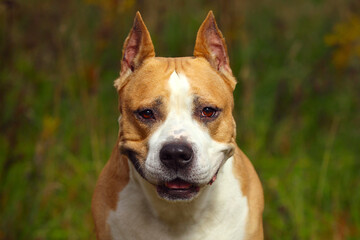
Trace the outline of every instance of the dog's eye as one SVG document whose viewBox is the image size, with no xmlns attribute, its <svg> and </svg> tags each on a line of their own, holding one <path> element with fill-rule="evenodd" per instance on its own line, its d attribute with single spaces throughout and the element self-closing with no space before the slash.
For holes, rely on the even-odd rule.
<svg viewBox="0 0 360 240">
<path fill-rule="evenodd" d="M 146 120 L 155 119 L 154 115 L 152 110 L 148 109 L 144 109 L 146 110 L 143 110 L 138 113 L 142 118 Z"/>
<path fill-rule="evenodd" d="M 217 110 L 213 108 L 209 107 L 205 107 L 202 109 L 201 116 L 203 117 L 210 118 L 214 117 L 217 112 Z"/>
</svg>

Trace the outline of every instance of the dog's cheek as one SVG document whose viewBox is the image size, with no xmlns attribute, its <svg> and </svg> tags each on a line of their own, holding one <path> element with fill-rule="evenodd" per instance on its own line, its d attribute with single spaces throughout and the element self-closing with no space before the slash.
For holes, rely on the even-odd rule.
<svg viewBox="0 0 360 240">
<path fill-rule="evenodd" d="M 120 136 L 124 138 L 124 140 L 132 141 L 136 141 L 137 142 L 142 141 L 147 138 L 148 134 L 148 131 L 145 126 L 141 126 L 138 122 L 134 117 L 131 117 L 123 116 L 122 120 L 120 124 Z"/>
<path fill-rule="evenodd" d="M 225 113 L 217 119 L 215 121 L 208 123 L 209 135 L 210 133 L 211 138 L 219 142 L 226 143 L 230 143 L 234 141 L 235 137 L 235 123 L 231 114 L 229 115 Z"/>
<path fill-rule="evenodd" d="M 122 153 L 128 156 L 130 160 L 133 160 L 135 157 L 138 162 L 142 167 L 144 163 L 147 156 L 148 150 L 147 145 L 142 142 L 125 141 L 120 143 L 120 148 Z"/>
<path fill-rule="evenodd" d="M 120 136 L 119 147 L 121 154 L 126 155 L 128 158 L 134 165 L 137 168 L 143 169 L 147 155 L 148 151 L 147 143 L 147 139 L 141 140 L 134 140 L 139 138 L 138 137 L 132 133 L 127 132 L 121 135 Z"/>
</svg>

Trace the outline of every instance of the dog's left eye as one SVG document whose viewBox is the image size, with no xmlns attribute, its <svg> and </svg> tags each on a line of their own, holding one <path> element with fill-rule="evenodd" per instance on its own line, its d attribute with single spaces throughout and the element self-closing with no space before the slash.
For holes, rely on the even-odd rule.
<svg viewBox="0 0 360 240">
<path fill-rule="evenodd" d="M 217 112 L 217 110 L 211 107 L 205 107 L 202 109 L 201 116 L 203 117 L 210 118 L 214 117 Z"/>
<path fill-rule="evenodd" d="M 149 109 L 144 109 L 146 110 L 143 110 L 138 113 L 142 118 L 146 120 L 155 119 L 153 111 Z"/>
</svg>

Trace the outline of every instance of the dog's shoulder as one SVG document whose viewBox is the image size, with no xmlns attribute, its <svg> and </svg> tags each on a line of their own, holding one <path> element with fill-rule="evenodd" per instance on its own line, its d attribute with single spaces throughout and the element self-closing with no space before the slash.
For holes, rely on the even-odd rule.
<svg viewBox="0 0 360 240">
<path fill-rule="evenodd" d="M 97 183 L 95 189 L 92 199 L 92 210 L 93 218 L 95 223 L 95 227 L 97 235 L 97 239 L 111 239 L 110 234 L 110 230 L 107 221 L 110 212 L 116 209 L 119 198 L 119 194 L 129 182 L 129 168 L 127 160 L 125 158 L 121 158 L 120 153 L 118 147 L 118 140 L 113 149 L 112 155 L 106 165 L 102 171 L 100 175 Z"/>
<path fill-rule="evenodd" d="M 249 214 L 249 218 L 247 224 L 247 239 L 263 239 L 262 215 L 264 207 L 264 201 L 262 185 L 253 165 L 249 159 L 244 153 L 244 152 L 237 147 L 234 156 L 234 168 L 233 170 L 236 178 L 238 178 L 241 183 L 241 190 L 244 196 L 246 196 L 248 201 Z"/>
</svg>

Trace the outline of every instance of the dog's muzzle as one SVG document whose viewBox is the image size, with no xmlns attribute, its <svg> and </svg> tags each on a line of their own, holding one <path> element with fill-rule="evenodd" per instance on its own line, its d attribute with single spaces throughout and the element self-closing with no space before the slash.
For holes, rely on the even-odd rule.
<svg viewBox="0 0 360 240">
<path fill-rule="evenodd" d="M 162 164 L 168 169 L 177 173 L 181 171 L 187 171 L 187 169 L 191 168 L 191 164 L 194 160 L 194 151 L 192 147 L 189 143 L 181 141 L 177 141 L 173 142 L 170 142 L 163 145 L 159 152 L 159 158 Z M 160 196 L 168 200 L 188 200 L 196 196 L 200 189 L 200 187 L 195 184 L 189 182 L 184 179 L 178 177 L 170 181 L 164 182 L 157 186 L 157 191 Z"/>
</svg>

